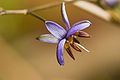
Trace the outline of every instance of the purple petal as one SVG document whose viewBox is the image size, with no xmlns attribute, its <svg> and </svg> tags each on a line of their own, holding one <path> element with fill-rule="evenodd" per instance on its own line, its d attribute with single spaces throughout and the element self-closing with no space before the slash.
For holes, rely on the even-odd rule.
<svg viewBox="0 0 120 80">
<path fill-rule="evenodd" d="M 57 46 L 57 60 L 60 65 L 64 65 L 64 59 L 63 54 L 64 50 L 64 46 L 66 39 L 64 39 L 60 41 Z"/>
<path fill-rule="evenodd" d="M 61 12 L 62 18 L 66 26 L 66 30 L 69 30 L 70 29 L 70 25 L 67 14 L 65 8 L 65 3 L 63 2 L 61 6 Z"/>
<path fill-rule="evenodd" d="M 78 22 L 74 24 L 70 30 L 68 32 L 66 38 L 67 38 L 72 35 L 76 32 L 84 29 L 90 26 L 91 22 L 87 20 L 83 20 L 83 21 Z"/>
<path fill-rule="evenodd" d="M 62 27 L 56 23 L 52 21 L 46 21 L 45 24 L 50 33 L 56 37 L 56 38 L 61 39 L 66 35 L 66 30 Z"/>
<path fill-rule="evenodd" d="M 58 43 L 59 40 L 54 36 L 51 34 L 44 34 L 40 36 L 35 39 L 39 40 L 43 42 L 54 43 Z"/>
</svg>

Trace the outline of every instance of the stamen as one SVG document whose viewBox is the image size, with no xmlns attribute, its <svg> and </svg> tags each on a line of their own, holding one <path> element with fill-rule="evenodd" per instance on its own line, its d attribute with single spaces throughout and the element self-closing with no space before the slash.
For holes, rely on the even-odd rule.
<svg viewBox="0 0 120 80">
<path fill-rule="evenodd" d="M 75 60 L 74 55 L 73 55 L 70 47 L 69 42 L 66 42 L 64 47 L 65 47 L 66 50 L 70 57 L 74 60 Z"/>
<path fill-rule="evenodd" d="M 90 52 L 90 51 L 86 49 L 86 48 L 81 45 L 77 43 L 74 43 L 83 49 L 88 52 Z"/>
</svg>

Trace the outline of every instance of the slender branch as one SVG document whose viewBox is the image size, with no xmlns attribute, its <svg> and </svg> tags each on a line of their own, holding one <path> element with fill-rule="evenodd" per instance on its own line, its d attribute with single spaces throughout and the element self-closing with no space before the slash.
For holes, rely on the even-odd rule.
<svg viewBox="0 0 120 80">
<path fill-rule="evenodd" d="M 41 6 L 40 6 L 30 9 L 16 10 L 5 10 L 2 8 L 0 8 L 0 15 L 4 15 L 13 14 L 17 14 L 30 15 L 44 22 L 47 20 L 42 17 L 32 12 L 45 9 L 57 6 L 61 4 L 60 0 L 59 2 L 57 1 L 55 2 Z M 72 1 L 65 1 L 66 3 L 70 3 L 75 1 L 76 0 Z"/>
<path fill-rule="evenodd" d="M 29 12 L 28 14 L 44 22 L 47 20 L 42 17 L 32 12 Z"/>
<path fill-rule="evenodd" d="M 30 15 L 44 22 L 47 20 L 42 17 L 32 12 L 45 9 L 57 6 L 61 4 L 62 3 L 57 1 L 55 2 L 41 6 L 40 6 L 30 9 L 16 10 L 5 10 L 2 8 L 0 8 L 0 15 L 4 15 L 13 14 L 17 14 Z M 72 2 L 74 1 L 69 1 L 69 3 Z M 67 3 L 68 3 L 68 2 L 67 1 Z"/>
<path fill-rule="evenodd" d="M 51 8 L 57 6 L 61 4 L 61 1 L 58 1 L 44 5 L 35 7 L 35 8 L 28 9 L 16 10 L 6 10 L 2 8 L 0 8 L 0 15 L 4 15 L 13 14 L 22 14 L 26 15 L 30 12 L 28 11 L 32 12 L 45 9 Z M 64 1 L 67 3 L 71 3 L 75 1 L 73 1 Z"/>
<path fill-rule="evenodd" d="M 42 10 L 50 8 L 57 6 L 61 4 L 61 1 L 58 1 L 51 3 L 40 6 L 35 7 L 30 9 L 26 9 L 16 10 L 6 10 L 2 8 L 0 8 L 0 15 L 4 15 L 13 14 L 22 14 L 26 15 L 30 12 L 28 11 L 32 12 L 40 10 Z M 64 3 L 65 1 L 68 5 L 68 3 L 72 3 L 78 1 L 83 1 L 81 0 L 64 0 Z M 84 0 L 87 1 L 93 1 L 94 3 L 94 0 Z"/>
<path fill-rule="evenodd" d="M 22 14 L 26 15 L 28 11 L 27 9 L 22 9 L 24 10 L 2 10 L 0 11 L 0 15 L 4 15 L 11 14 Z"/>
</svg>

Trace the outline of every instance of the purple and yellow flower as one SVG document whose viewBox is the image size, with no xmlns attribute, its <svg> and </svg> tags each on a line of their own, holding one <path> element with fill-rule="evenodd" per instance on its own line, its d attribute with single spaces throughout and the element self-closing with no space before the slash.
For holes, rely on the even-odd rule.
<svg viewBox="0 0 120 80">
<path fill-rule="evenodd" d="M 56 52 L 57 60 L 60 65 L 64 65 L 64 59 L 63 55 L 64 49 L 65 48 L 67 52 L 71 57 L 74 61 L 75 59 L 71 51 L 71 50 L 70 46 L 74 48 L 76 50 L 80 52 L 81 52 L 81 49 L 80 48 L 84 49 L 85 51 L 89 52 L 86 48 L 79 44 L 81 43 L 77 40 L 77 37 L 84 37 L 88 38 L 90 37 L 88 33 L 81 31 L 82 30 L 90 26 L 91 24 L 91 22 L 87 20 L 80 21 L 76 23 L 71 26 L 70 25 L 66 12 L 65 7 L 65 3 L 63 2 L 61 6 L 61 11 L 63 22 L 65 23 L 66 29 L 65 29 L 55 22 L 51 21 L 45 21 L 45 25 L 48 30 L 51 34 L 44 34 L 38 37 L 37 39 L 44 42 L 53 43 L 57 43 L 57 50 Z"/>
</svg>

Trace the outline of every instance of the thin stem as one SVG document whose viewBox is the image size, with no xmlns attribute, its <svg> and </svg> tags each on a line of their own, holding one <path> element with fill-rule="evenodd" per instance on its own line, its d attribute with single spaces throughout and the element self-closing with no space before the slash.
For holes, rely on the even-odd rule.
<svg viewBox="0 0 120 80">
<path fill-rule="evenodd" d="M 4 15 L 11 14 L 22 14 L 26 15 L 28 11 L 27 9 L 19 10 L 2 10 L 4 9 L 0 10 L 0 15 Z"/>
<path fill-rule="evenodd" d="M 42 10 L 50 8 L 55 7 L 61 4 L 61 1 L 58 1 L 51 3 L 40 6 L 38 6 L 34 8 L 29 9 L 17 10 L 5 10 L 2 8 L 0 8 L 0 15 L 14 14 L 22 14 L 27 15 L 28 11 L 34 12 L 35 11 Z M 64 2 L 68 3 L 72 3 L 78 1 L 83 1 L 81 0 L 76 0 L 66 1 L 64 0 Z M 90 1 L 95 1 L 93 0 L 89 0 Z M 87 0 L 85 0 L 85 1 L 89 1 Z"/>
<path fill-rule="evenodd" d="M 44 22 L 47 20 L 42 17 L 32 12 L 29 12 L 28 14 Z"/>
<path fill-rule="evenodd" d="M 0 15 L 4 15 L 13 14 L 22 14 L 26 15 L 30 12 L 28 11 L 34 12 L 35 11 L 42 10 L 54 7 L 60 5 L 61 4 L 60 0 L 59 2 L 57 1 L 55 2 L 44 5 L 40 6 L 30 9 L 16 10 L 5 10 L 2 8 L 0 8 Z M 66 1 L 66 3 L 71 3 L 76 1 Z"/>
<path fill-rule="evenodd" d="M 98 10 L 96 8 L 94 8 L 95 6 L 92 7 L 93 9 L 91 9 L 91 5 L 89 5 L 87 4 L 87 5 L 82 3 L 82 2 L 79 2 L 80 1 L 96 2 L 97 0 L 62 0 L 68 4 L 68 3 L 74 3 L 74 5 L 75 5 L 81 8 L 82 9 L 89 12 L 94 14 L 107 21 L 109 21 L 111 20 L 111 17 L 110 14 L 107 12 L 106 11 L 101 11 L 101 13 L 95 13 L 95 11 L 93 9 Z M 31 9 L 22 9 L 22 10 L 5 10 L 5 9 L 0 8 L 0 15 L 8 15 L 8 14 L 23 14 L 23 15 L 28 15 L 29 14 L 29 11 L 34 12 L 34 11 L 42 10 L 50 8 L 60 5 L 62 1 L 56 1 L 57 2 L 49 3 L 45 5 L 39 6 Z M 40 20 L 44 21 L 44 19 L 41 19 L 39 18 Z M 101 15 L 101 13 L 104 14 L 104 15 Z M 88 7 L 90 7 L 89 9 Z M 35 17 L 36 15 L 34 15 Z M 33 14 L 30 14 L 33 15 Z M 80 5 L 80 4 L 82 4 Z M 85 3 L 85 2 L 84 2 Z M 92 10 L 92 11 L 91 11 Z M 105 15 L 105 16 L 104 16 Z M 38 18 L 38 17 L 37 17 Z"/>
</svg>

